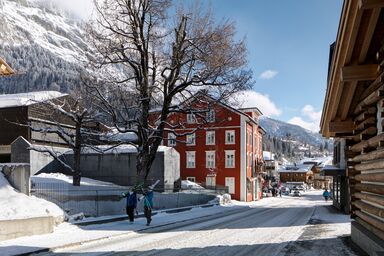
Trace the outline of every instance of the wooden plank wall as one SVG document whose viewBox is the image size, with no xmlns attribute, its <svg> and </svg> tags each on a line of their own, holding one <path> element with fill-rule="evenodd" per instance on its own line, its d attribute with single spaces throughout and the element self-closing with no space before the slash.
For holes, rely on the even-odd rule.
<svg viewBox="0 0 384 256">
<path fill-rule="evenodd" d="M 368 88 L 369 93 L 364 97 L 357 106 L 354 111 L 355 116 L 354 121 L 356 125 L 355 135 L 349 140 L 347 168 L 348 168 L 347 174 L 350 182 L 351 204 L 351 214 L 354 219 L 380 238 L 384 240 L 384 138 L 382 117 L 384 117 L 383 107 L 384 89 L 384 71 L 378 77 Z"/>
</svg>

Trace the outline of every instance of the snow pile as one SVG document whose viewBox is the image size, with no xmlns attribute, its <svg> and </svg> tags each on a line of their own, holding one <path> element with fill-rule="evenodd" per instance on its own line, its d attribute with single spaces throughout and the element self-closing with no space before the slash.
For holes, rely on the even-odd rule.
<svg viewBox="0 0 384 256">
<path fill-rule="evenodd" d="M 56 223 L 61 223 L 64 219 L 64 212 L 56 205 L 50 202 L 37 198 L 33 196 L 28 196 L 24 194 L 19 192 L 10 185 L 7 180 L 4 176 L 2 172 L 0 172 L 0 203 L 1 207 L 0 216 L 0 220 L 24 219 L 28 218 L 49 216 L 53 216 Z"/>
<path fill-rule="evenodd" d="M 4 108 L 20 106 L 26 106 L 41 102 L 47 101 L 53 99 L 61 97 L 67 95 L 56 91 L 40 91 L 38 92 L 21 93 L 17 94 L 8 94 L 0 95 L 0 108 Z"/>
<path fill-rule="evenodd" d="M 117 187 L 121 188 L 121 186 L 119 186 L 113 183 L 101 181 L 83 177 L 81 179 L 81 186 L 76 186 L 76 187 L 72 185 L 72 176 L 70 176 L 60 173 L 42 173 L 31 177 L 31 180 L 32 184 L 40 183 L 47 184 L 47 183 L 54 184 L 64 184 L 69 189 L 73 188 L 74 189 L 78 190 L 82 189 L 89 190 L 91 186 L 92 187 L 104 187 L 108 189 L 112 187 Z"/>
<path fill-rule="evenodd" d="M 101 136 L 101 139 L 106 141 L 113 142 L 117 142 L 134 143 L 138 141 L 138 137 L 136 133 L 134 132 L 127 132 L 125 133 L 119 132 L 116 128 L 111 131 Z"/>
<path fill-rule="evenodd" d="M 181 184 L 181 188 L 184 189 L 203 189 L 205 188 L 201 186 L 194 182 L 187 180 L 182 180 Z"/>
</svg>

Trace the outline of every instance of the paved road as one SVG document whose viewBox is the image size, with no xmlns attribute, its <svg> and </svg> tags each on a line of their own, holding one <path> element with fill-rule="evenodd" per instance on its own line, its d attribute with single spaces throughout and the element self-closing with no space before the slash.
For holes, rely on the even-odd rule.
<svg viewBox="0 0 384 256">
<path fill-rule="evenodd" d="M 318 195 L 310 195 L 300 198 L 285 197 L 273 201 L 269 204 L 264 206 L 235 208 L 226 210 L 216 215 L 198 218 L 160 227 L 154 227 L 150 229 L 138 232 L 131 232 L 117 238 L 109 238 L 75 247 L 58 250 L 52 253 L 56 255 L 162 255 L 172 256 L 177 255 L 217 255 L 221 256 L 248 255 L 294 255 L 299 252 L 296 247 L 297 240 L 302 236 L 308 228 L 308 223 L 313 215 L 318 204 Z M 347 250 L 347 254 L 343 251 L 340 255 L 354 255 Z M 308 255 L 301 247 L 302 255 Z"/>
</svg>

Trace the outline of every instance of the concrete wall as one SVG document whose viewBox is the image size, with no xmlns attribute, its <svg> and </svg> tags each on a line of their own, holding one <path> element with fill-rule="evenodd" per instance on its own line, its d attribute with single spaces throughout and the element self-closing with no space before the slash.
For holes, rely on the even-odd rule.
<svg viewBox="0 0 384 256">
<path fill-rule="evenodd" d="M 0 220 L 0 241 L 17 238 L 17 237 L 35 235 L 44 234 L 53 232 L 54 226 L 54 221 L 53 217 L 35 217 L 37 218 L 22 219 L 18 219 L 6 221 Z"/>
<path fill-rule="evenodd" d="M 16 164 L 8 163 L 6 164 L 1 164 L 0 167 L 0 171 L 2 171 L 4 175 L 12 186 L 21 192 L 27 195 L 30 195 L 30 168 L 29 164 Z"/>
<path fill-rule="evenodd" d="M 68 148 L 57 147 L 45 146 L 34 145 L 30 144 L 27 140 L 20 136 L 11 144 L 11 163 L 30 163 L 30 176 L 34 175 L 39 172 L 57 172 L 58 169 L 63 169 L 62 165 L 57 161 L 48 153 L 44 153 L 28 149 L 31 147 L 36 147 L 45 148 L 51 150 L 59 155 L 63 154 L 69 150 Z"/>
<path fill-rule="evenodd" d="M 136 153 L 126 153 L 106 153 L 102 154 L 98 153 L 91 153 L 83 154 L 81 158 L 81 167 L 82 176 L 98 180 L 110 182 L 123 186 L 131 186 L 137 184 L 136 161 Z M 160 180 L 160 182 L 155 189 L 159 190 L 173 190 L 174 186 L 174 183 L 180 179 L 180 157 L 178 152 L 172 148 L 168 148 L 159 152 L 158 152 L 148 177 L 149 184 L 153 181 Z M 73 165 L 73 154 L 65 154 L 64 156 Z M 62 167 L 57 170 L 60 172 L 66 173 L 65 169 Z"/>
</svg>

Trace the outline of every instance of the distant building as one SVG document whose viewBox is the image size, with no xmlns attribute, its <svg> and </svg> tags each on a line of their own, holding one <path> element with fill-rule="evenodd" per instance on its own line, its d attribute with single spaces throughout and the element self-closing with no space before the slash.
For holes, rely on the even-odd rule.
<svg viewBox="0 0 384 256">
<path fill-rule="evenodd" d="M 277 177 L 278 176 L 278 172 L 277 172 L 279 165 L 278 161 L 275 154 L 269 151 L 263 151 L 264 168 L 265 168 L 266 175 L 271 178 L 273 177 Z"/>
<path fill-rule="evenodd" d="M 311 158 L 303 159 L 300 164 L 310 164 L 314 165 L 313 172 L 314 173 L 313 180 L 313 187 L 316 189 L 330 189 L 330 186 L 332 182 L 332 176 L 328 176 L 324 175 L 324 172 L 321 172 L 324 167 L 324 166 L 332 164 L 332 158 L 330 157 L 327 157 L 323 158 Z"/>
<path fill-rule="evenodd" d="M 312 184 L 313 182 L 313 173 L 314 165 L 310 164 L 311 165 L 298 165 L 286 166 L 282 169 L 279 170 L 280 177 L 280 181 L 283 183 L 290 182 L 303 182 L 307 184 Z"/>
<path fill-rule="evenodd" d="M 205 115 L 207 123 L 199 122 L 199 115 L 181 113 L 170 114 L 169 121 L 170 124 L 184 123 L 184 128 L 175 129 L 174 132 L 178 134 L 185 134 L 185 136 L 177 137 L 171 132 L 165 133 L 165 137 L 164 144 L 175 148 L 180 154 L 180 173 L 183 180 L 190 180 L 204 185 L 207 187 L 227 187 L 232 198 L 243 201 L 250 201 L 260 199 L 262 195 L 262 184 L 263 180 L 262 175 L 263 168 L 262 145 L 262 136 L 265 132 L 259 125 L 260 110 L 256 108 L 238 109 L 233 108 L 206 95 L 198 95 L 200 100 L 192 103 L 196 109 L 209 109 L 209 111 L 200 115 Z M 206 102 L 200 106 L 201 102 Z"/>
</svg>

